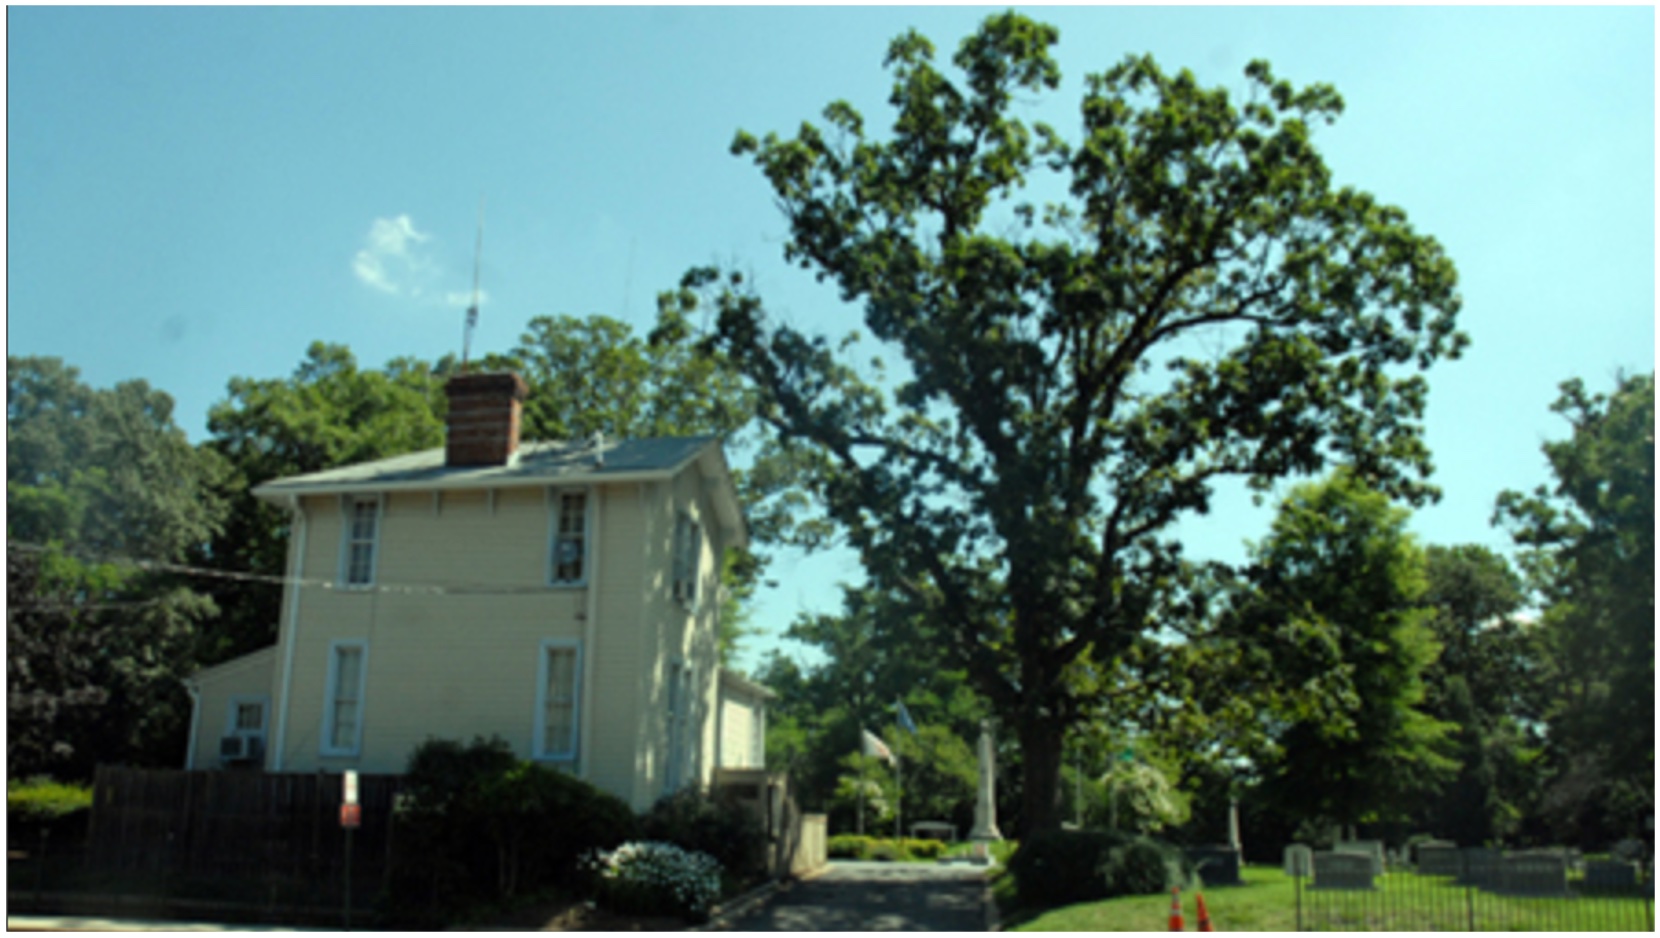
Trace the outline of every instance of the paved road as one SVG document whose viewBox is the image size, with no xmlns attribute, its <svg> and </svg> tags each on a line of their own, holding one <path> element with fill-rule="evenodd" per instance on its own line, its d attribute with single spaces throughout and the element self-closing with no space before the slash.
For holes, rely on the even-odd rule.
<svg viewBox="0 0 1660 938">
<path fill-rule="evenodd" d="M 781 891 L 760 908 L 726 925 L 727 930 L 750 931 L 984 931 L 986 923 L 984 868 L 960 864 L 936 864 L 833 861 L 826 872 Z"/>
</svg>

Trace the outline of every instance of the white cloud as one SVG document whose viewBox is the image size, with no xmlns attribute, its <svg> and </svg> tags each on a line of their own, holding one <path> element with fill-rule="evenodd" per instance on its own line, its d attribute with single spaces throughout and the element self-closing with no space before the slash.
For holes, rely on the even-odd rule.
<svg viewBox="0 0 1660 938">
<path fill-rule="evenodd" d="M 353 270 L 360 281 L 373 288 L 393 295 L 406 294 L 416 297 L 422 296 L 424 284 L 434 271 L 434 262 L 417 248 L 431 237 L 417 230 L 408 215 L 399 215 L 394 218 L 378 218 L 373 221 L 365 245 L 354 257 Z"/>
</svg>

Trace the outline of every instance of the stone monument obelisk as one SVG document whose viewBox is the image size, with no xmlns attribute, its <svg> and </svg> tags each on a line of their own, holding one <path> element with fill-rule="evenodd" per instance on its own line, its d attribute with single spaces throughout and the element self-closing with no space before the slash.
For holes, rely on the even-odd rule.
<svg viewBox="0 0 1660 938">
<path fill-rule="evenodd" d="M 996 822 L 995 793 L 995 774 L 994 753 L 990 720 L 982 720 L 979 744 L 979 772 L 977 798 L 973 828 L 969 836 L 970 840 L 989 841 L 999 841 L 1003 839 Z"/>
</svg>

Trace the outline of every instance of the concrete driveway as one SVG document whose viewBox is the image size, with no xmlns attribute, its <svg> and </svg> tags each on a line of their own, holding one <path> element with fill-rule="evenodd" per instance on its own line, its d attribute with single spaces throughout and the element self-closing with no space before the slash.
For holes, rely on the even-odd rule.
<svg viewBox="0 0 1660 938">
<path fill-rule="evenodd" d="M 723 930 L 752 931 L 984 931 L 987 925 L 985 868 L 963 864 L 941 864 L 832 861 L 826 871 L 810 879 L 794 883 L 759 908 L 722 925 Z"/>
</svg>

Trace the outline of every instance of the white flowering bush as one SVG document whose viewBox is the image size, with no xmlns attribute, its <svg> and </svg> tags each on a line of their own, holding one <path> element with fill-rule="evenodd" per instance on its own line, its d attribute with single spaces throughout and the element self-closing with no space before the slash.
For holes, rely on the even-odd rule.
<svg viewBox="0 0 1660 938">
<path fill-rule="evenodd" d="M 618 913 L 648 915 L 675 915 L 698 920 L 705 918 L 721 890 L 721 865 L 714 857 L 702 852 L 686 850 L 673 844 L 655 841 L 626 842 L 613 850 L 592 852 L 583 859 L 583 869 L 595 878 L 597 900 L 604 906 Z"/>
</svg>

